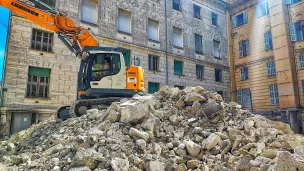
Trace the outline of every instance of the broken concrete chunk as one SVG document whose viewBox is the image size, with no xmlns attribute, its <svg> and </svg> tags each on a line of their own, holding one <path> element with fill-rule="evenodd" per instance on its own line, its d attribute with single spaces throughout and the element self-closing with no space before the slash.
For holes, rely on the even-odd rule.
<svg viewBox="0 0 304 171">
<path fill-rule="evenodd" d="M 115 158 L 111 160 L 111 166 L 114 171 L 128 171 L 129 169 L 129 161 L 127 159 Z"/>
<path fill-rule="evenodd" d="M 145 168 L 147 171 L 165 171 L 165 164 L 159 161 L 151 161 L 149 162 L 148 162 Z"/>
<path fill-rule="evenodd" d="M 197 144 L 190 140 L 186 141 L 184 141 L 184 143 L 186 147 L 187 152 L 193 157 L 197 157 L 199 155 L 201 148 L 201 146 Z"/>
<path fill-rule="evenodd" d="M 214 101 L 210 102 L 203 106 L 203 111 L 206 117 L 208 118 L 212 118 L 219 112 L 223 110 L 223 107 L 221 105 Z"/>
<path fill-rule="evenodd" d="M 208 138 L 204 140 L 205 145 L 206 146 L 202 147 L 208 150 L 210 150 L 217 145 L 220 141 L 221 140 L 219 136 L 213 133 L 211 134 L 210 134 Z"/>
</svg>

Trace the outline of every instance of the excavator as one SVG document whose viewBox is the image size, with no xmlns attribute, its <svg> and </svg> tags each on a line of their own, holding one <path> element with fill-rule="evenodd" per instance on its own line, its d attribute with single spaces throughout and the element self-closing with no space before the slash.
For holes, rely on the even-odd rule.
<svg viewBox="0 0 304 171">
<path fill-rule="evenodd" d="M 97 107 L 104 109 L 112 103 L 118 101 L 123 98 L 128 98 L 145 91 L 144 76 L 144 71 L 142 67 L 138 66 L 126 66 L 123 54 L 123 49 L 119 48 L 105 47 L 101 47 L 98 45 L 98 41 L 91 30 L 75 26 L 74 22 L 67 15 L 64 11 L 61 11 L 50 6 L 40 0 L 26 0 L 22 1 L 18 0 L 0 0 L 0 6 L 8 9 L 12 12 L 29 20 L 57 34 L 59 39 L 81 60 L 78 74 L 77 97 L 76 101 L 70 106 L 62 106 L 57 109 L 56 116 L 60 119 L 64 120 L 75 117 L 79 117 L 85 114 L 87 110 Z"/>
</svg>

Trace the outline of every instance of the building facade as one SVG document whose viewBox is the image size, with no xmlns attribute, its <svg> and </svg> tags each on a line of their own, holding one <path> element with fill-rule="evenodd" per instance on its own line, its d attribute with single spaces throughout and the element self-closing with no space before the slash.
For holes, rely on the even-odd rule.
<svg viewBox="0 0 304 171">
<path fill-rule="evenodd" d="M 231 1 L 230 20 L 231 28 L 228 33 L 229 37 L 230 74 L 232 99 L 240 104 L 245 108 L 251 110 L 255 113 L 261 114 L 275 120 L 283 121 L 290 124 L 292 129 L 298 133 L 303 133 L 303 120 L 304 116 L 302 110 L 304 103 L 303 93 L 304 65 L 304 43 L 303 39 L 304 33 L 304 2 L 297 0 L 253 0 L 249 1 L 237 0 Z"/>
<path fill-rule="evenodd" d="M 209 1 L 203 0 L 190 1 L 186 0 L 146 0 L 142 1 L 134 0 L 55 0 L 41 0 L 44 2 L 61 10 L 66 11 L 76 24 L 93 31 L 102 47 L 118 47 L 126 49 L 124 53 L 126 65 L 138 65 L 144 68 L 146 91 L 152 93 L 158 90 L 161 86 L 166 85 L 180 87 L 200 85 L 211 91 L 221 93 L 226 101 L 230 101 L 228 47 L 226 21 L 229 4 L 220 0 Z M 57 37 L 54 33 L 34 24 L 28 20 L 13 14 L 11 18 L 11 23 L 4 80 L 3 105 L 1 109 L 1 123 L 0 128 L 1 132 L 14 133 L 26 128 L 33 123 L 43 120 L 53 114 L 59 106 L 71 104 L 76 98 L 77 73 L 79 69 L 79 61 Z"/>
</svg>

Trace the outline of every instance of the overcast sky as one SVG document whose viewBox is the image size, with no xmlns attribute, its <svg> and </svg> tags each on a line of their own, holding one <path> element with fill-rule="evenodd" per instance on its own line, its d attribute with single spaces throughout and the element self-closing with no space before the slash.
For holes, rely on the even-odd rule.
<svg viewBox="0 0 304 171">
<path fill-rule="evenodd" d="M 4 55 L 6 46 L 7 30 L 8 30 L 6 26 L 8 26 L 9 20 L 9 15 L 10 11 L 2 7 L 0 7 L 0 81 L 2 81 L 2 76 L 4 65 Z"/>
</svg>

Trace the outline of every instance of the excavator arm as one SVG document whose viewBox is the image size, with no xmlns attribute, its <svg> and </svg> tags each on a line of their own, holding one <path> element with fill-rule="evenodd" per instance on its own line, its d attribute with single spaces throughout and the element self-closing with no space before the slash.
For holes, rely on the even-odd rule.
<svg viewBox="0 0 304 171">
<path fill-rule="evenodd" d="M 48 10 L 42 10 L 27 4 L 18 0 L 0 0 L 0 5 L 21 16 L 32 21 L 33 22 L 49 30 L 56 32 L 58 36 L 71 51 L 77 54 L 79 54 L 84 47 L 89 46 L 98 46 L 98 42 L 92 33 L 88 30 L 81 27 L 76 27 L 71 19 L 67 17 L 66 13 L 51 8 L 42 2 L 38 0 L 29 0 L 37 5 L 41 6 L 45 6 Z"/>
</svg>

